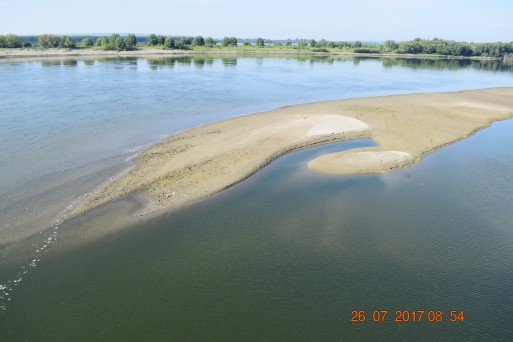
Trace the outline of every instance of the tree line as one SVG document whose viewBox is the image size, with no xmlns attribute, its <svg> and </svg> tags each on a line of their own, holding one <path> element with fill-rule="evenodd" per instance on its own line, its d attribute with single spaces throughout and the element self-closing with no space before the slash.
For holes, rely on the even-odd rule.
<svg viewBox="0 0 513 342">
<path fill-rule="evenodd" d="M 32 47 L 47 48 L 66 48 L 89 47 L 94 47 L 106 50 L 130 50 L 135 48 L 137 44 L 137 37 L 133 34 L 129 34 L 124 37 L 118 34 L 113 34 L 109 37 L 105 36 L 93 37 L 84 37 L 58 36 L 51 34 L 44 34 L 37 36 L 30 36 L 22 37 L 12 34 L 0 35 L 0 48 L 28 48 Z"/>
<path fill-rule="evenodd" d="M 480 43 L 445 40 L 437 38 L 431 39 L 416 38 L 410 41 L 397 42 L 393 40 L 387 40 L 382 43 L 375 43 L 356 41 L 345 41 L 309 40 L 301 39 L 282 41 L 265 40 L 260 37 L 250 40 L 240 40 L 235 37 L 224 37 L 220 42 L 210 37 L 197 36 L 193 37 L 177 37 L 157 35 L 152 33 L 146 37 L 137 37 L 133 34 L 122 36 L 116 33 L 110 36 L 84 37 L 57 36 L 50 34 L 44 34 L 37 36 L 18 36 L 14 34 L 0 35 L 0 48 L 27 48 L 35 46 L 42 48 L 59 48 L 93 47 L 106 50 L 131 50 L 136 48 L 139 43 L 147 46 L 168 49 L 188 49 L 192 47 L 204 47 L 211 48 L 219 45 L 225 47 L 235 47 L 240 45 L 262 47 L 269 46 L 280 47 L 284 46 L 292 49 L 305 50 L 316 52 L 329 52 L 334 49 L 346 52 L 365 53 L 425 54 L 429 55 L 490 57 L 511 59 L 513 55 L 513 42 Z"/>
<path fill-rule="evenodd" d="M 402 54 L 431 54 L 451 56 L 462 56 L 469 57 L 473 56 L 480 57 L 506 57 L 513 53 L 513 42 L 506 43 L 502 42 L 484 43 L 465 42 L 448 40 L 437 38 L 431 40 L 427 39 L 416 38 L 411 41 L 406 41 L 398 43 L 392 40 L 385 41 L 383 45 L 383 51 Z"/>
<path fill-rule="evenodd" d="M 197 46 L 212 47 L 217 46 L 217 41 L 211 37 L 204 38 L 203 36 L 197 36 L 193 38 L 189 37 L 176 37 L 157 35 L 152 33 L 147 37 L 145 46 L 160 47 L 171 49 L 187 49 L 192 46 Z M 238 46 L 238 39 L 235 37 L 224 37 L 221 42 L 221 46 L 231 46 L 233 47 Z"/>
</svg>

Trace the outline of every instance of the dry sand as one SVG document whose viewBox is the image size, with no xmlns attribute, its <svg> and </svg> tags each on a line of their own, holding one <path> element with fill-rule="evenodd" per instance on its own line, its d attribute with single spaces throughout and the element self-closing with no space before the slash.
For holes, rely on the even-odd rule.
<svg viewBox="0 0 513 342">
<path fill-rule="evenodd" d="M 466 137 L 496 121 L 513 117 L 513 88 L 495 88 L 460 92 L 404 95 L 333 101 L 285 107 L 270 111 L 231 119 L 195 128 L 169 137 L 150 146 L 140 153 L 134 166 L 92 193 L 73 213 L 78 214 L 128 194 L 139 193 L 149 200 L 145 213 L 153 213 L 165 208 L 172 208 L 215 193 L 234 185 L 285 153 L 309 146 L 365 137 L 373 138 L 380 146 L 325 155 L 310 161 L 308 167 L 318 172 L 335 173 L 379 173 L 388 172 L 416 164 L 427 153 Z"/>
</svg>

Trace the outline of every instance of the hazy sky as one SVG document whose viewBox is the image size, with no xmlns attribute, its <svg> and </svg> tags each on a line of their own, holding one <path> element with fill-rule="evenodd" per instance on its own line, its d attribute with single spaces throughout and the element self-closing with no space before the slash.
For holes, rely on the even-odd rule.
<svg viewBox="0 0 513 342">
<path fill-rule="evenodd" d="M 274 39 L 305 38 L 336 40 L 383 40 L 387 39 L 408 40 L 416 37 L 429 38 L 437 37 L 448 39 L 474 41 L 513 41 L 513 0 L 357 0 L 349 1 L 321 0 L 260 0 L 254 1 L 232 0 L 147 0 L 143 1 L 127 0 L 90 0 L 84 1 L 62 0 L 36 0 L 10 1 L 0 0 L 0 33 L 33 34 L 49 33 L 62 34 L 85 33 L 155 33 L 169 35 L 200 35 L 217 37 L 234 36 L 241 38 L 261 37 Z"/>
</svg>

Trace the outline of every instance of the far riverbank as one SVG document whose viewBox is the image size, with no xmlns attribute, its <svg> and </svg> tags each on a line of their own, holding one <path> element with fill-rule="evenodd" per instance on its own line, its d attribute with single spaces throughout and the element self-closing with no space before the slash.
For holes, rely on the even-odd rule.
<svg viewBox="0 0 513 342">
<path fill-rule="evenodd" d="M 276 48 L 259 48 L 251 47 L 227 48 L 217 47 L 219 48 L 205 49 L 171 50 L 152 48 L 143 48 L 125 51 L 103 50 L 92 48 L 77 48 L 73 49 L 61 48 L 56 48 L 40 49 L 32 48 L 0 49 L 0 60 L 13 61 L 29 59 L 90 57 L 95 58 L 102 57 L 106 58 L 125 57 L 168 56 L 205 55 L 217 56 L 228 55 L 295 56 L 335 56 L 358 57 L 374 57 L 422 59 L 482 60 L 484 61 L 499 60 L 503 58 L 487 57 L 475 57 L 417 54 L 379 53 L 365 53 L 343 52 L 327 51 L 329 52 L 318 52 L 310 50 L 300 50 Z"/>
</svg>

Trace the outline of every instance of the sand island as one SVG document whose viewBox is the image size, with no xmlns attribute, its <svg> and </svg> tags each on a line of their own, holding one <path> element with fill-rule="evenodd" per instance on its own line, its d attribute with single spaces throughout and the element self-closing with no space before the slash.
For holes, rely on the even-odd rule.
<svg viewBox="0 0 513 342">
<path fill-rule="evenodd" d="M 386 173 L 416 164 L 428 153 L 473 134 L 497 121 L 513 117 L 513 88 L 491 88 L 487 89 L 446 93 L 434 93 L 390 96 L 332 101 L 291 106 L 260 113 L 238 117 L 202 126 L 173 135 L 147 147 L 138 156 L 133 166 L 95 190 L 74 210 L 74 214 L 79 214 L 129 194 L 139 193 L 150 201 L 144 213 L 155 213 L 162 209 L 176 207 L 221 191 L 245 179 L 275 159 L 289 152 L 311 146 L 360 138 L 373 138 L 379 146 L 323 155 L 308 162 L 308 167 L 316 172 L 341 174 L 346 173 Z"/>
</svg>

